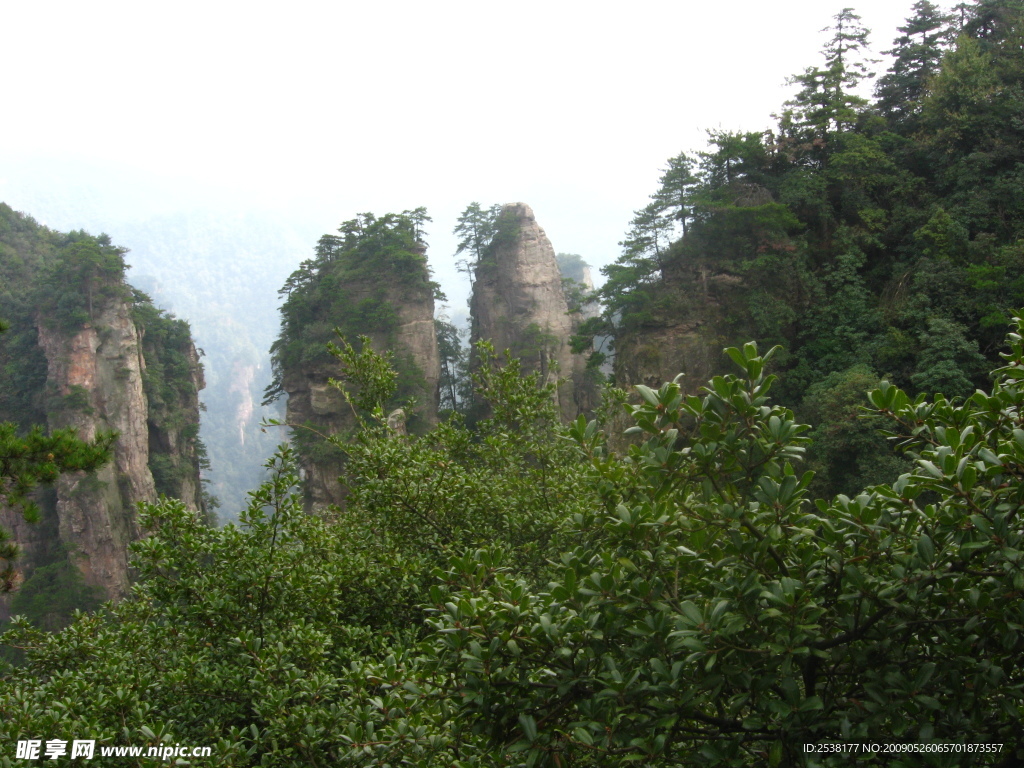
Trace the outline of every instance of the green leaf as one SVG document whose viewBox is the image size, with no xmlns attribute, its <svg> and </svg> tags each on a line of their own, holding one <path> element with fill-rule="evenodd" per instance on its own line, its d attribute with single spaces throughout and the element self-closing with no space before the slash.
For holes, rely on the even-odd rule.
<svg viewBox="0 0 1024 768">
<path fill-rule="evenodd" d="M 643 385 L 635 385 L 635 389 L 646 403 L 656 408 L 660 403 L 658 396 L 652 389 Z"/>
<path fill-rule="evenodd" d="M 924 561 L 929 563 L 933 561 L 935 554 L 935 548 L 931 539 L 926 535 L 922 535 L 918 540 L 916 546 L 918 553 Z"/>
<path fill-rule="evenodd" d="M 522 726 L 523 732 L 527 740 L 531 743 L 536 742 L 538 734 L 536 722 L 533 716 L 526 714 L 520 714 L 518 718 L 520 725 Z"/>
<path fill-rule="evenodd" d="M 690 601 L 685 601 L 680 605 L 680 609 L 683 615 L 688 622 L 693 625 L 699 625 L 704 622 L 703 615 L 699 608 L 693 603 Z"/>
</svg>

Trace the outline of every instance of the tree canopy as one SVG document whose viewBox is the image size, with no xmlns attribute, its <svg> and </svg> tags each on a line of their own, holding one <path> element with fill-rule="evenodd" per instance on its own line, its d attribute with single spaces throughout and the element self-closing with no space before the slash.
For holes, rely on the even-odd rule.
<svg viewBox="0 0 1024 768">
<path fill-rule="evenodd" d="M 963 764 L 969 742 L 971 765 L 997 765 L 1022 757 L 1018 711 L 1024 703 L 1021 636 L 1024 535 L 1020 522 L 1024 445 L 1018 419 L 1024 402 L 1024 320 L 1018 320 L 992 387 L 961 402 L 917 396 L 884 381 L 869 393 L 870 409 L 910 463 L 896 482 L 810 503 L 811 473 L 800 471 L 810 429 L 769 398 L 777 379 L 766 372 L 780 352 L 759 353 L 754 343 L 726 350 L 738 372 L 715 377 L 697 395 L 684 395 L 676 381 L 638 390 L 640 404 L 628 407 L 639 441 L 623 453 L 610 448 L 607 417 L 623 403 L 617 394 L 595 421 L 560 426 L 538 378 L 489 364 L 477 379 L 493 406 L 477 440 L 456 421 L 420 438 L 397 435 L 384 419 L 387 376 L 357 441 L 343 444 L 352 493 L 345 508 L 322 516 L 303 514 L 290 453 L 283 448 L 238 526 L 210 530 L 174 500 L 147 506 L 143 518 L 151 534 L 133 546 L 140 580 L 129 598 L 52 636 L 19 622 L 2 640 L 26 652 L 25 665 L 2 672 L 0 736 L 94 734 L 101 744 L 210 743 L 219 765 L 605 766 L 648 765 L 846 765 L 850 758 L 827 746 L 886 741 L 898 751 L 855 755 L 865 765 Z M 379 366 L 363 353 L 369 376 Z M 825 746 L 808 756 L 804 744 Z"/>
<path fill-rule="evenodd" d="M 366 213 L 340 224 L 337 235 L 325 234 L 318 242 L 314 257 L 303 262 L 289 277 L 278 293 L 282 298 L 280 335 L 270 349 L 274 380 L 267 390 L 266 403 L 272 402 L 284 395 L 283 380 L 286 371 L 328 363 L 327 343 L 332 340 L 336 328 L 344 337 L 354 340 L 361 334 L 373 334 L 387 340 L 399 321 L 394 301 L 400 300 L 402 291 L 439 295 L 439 286 L 431 280 L 425 257 L 424 224 L 430 220 L 423 207 L 397 214 L 390 213 L 382 216 Z"/>
<path fill-rule="evenodd" d="M 672 158 L 650 203 L 636 212 L 616 263 L 604 268 L 603 318 L 582 326 L 576 348 L 585 349 L 594 335 L 613 338 L 617 352 L 639 346 L 652 329 L 699 326 L 706 337 L 734 344 L 750 338 L 786 348 L 779 362 L 785 395 L 801 415 L 813 407 L 805 398 L 832 377 L 862 371 L 878 380 L 886 378 L 912 394 L 937 392 L 962 397 L 987 384 L 986 373 L 997 361 L 1004 325 L 1024 299 L 1024 212 L 1019 175 L 1024 62 L 1018 49 L 1023 10 L 1016 4 L 977 1 L 948 16 L 929 2 L 918 2 L 892 45 L 893 63 L 877 82 L 874 102 L 861 97 L 871 64 L 867 33 L 852 9 L 842 9 L 825 35 L 822 63 L 793 78 L 798 92 L 782 109 L 773 128 L 764 132 L 711 131 L 706 149 Z M 818 440 L 808 448 L 820 471 L 814 493 L 856 492 L 871 472 L 854 477 L 817 462 L 824 454 L 842 455 Z"/>
</svg>

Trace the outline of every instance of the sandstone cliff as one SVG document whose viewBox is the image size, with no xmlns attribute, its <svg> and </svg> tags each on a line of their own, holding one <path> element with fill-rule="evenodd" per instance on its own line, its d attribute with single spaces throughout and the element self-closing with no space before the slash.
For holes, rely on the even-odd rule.
<svg viewBox="0 0 1024 768">
<path fill-rule="evenodd" d="M 499 353 L 507 349 L 522 361 L 524 372 L 539 372 L 545 382 L 567 379 L 555 392 L 562 418 L 573 419 L 580 410 L 574 396 L 573 377 L 581 371 L 585 361 L 570 352 L 569 340 L 574 330 L 554 250 L 530 207 L 522 202 L 504 205 L 497 220 L 497 234 L 477 266 L 471 302 L 472 327 L 471 343 L 489 339 Z"/>
<path fill-rule="evenodd" d="M 282 386 L 287 393 L 286 422 L 296 426 L 295 435 L 299 449 L 300 463 L 306 495 L 311 508 L 343 503 L 345 492 L 338 480 L 344 469 L 343 455 L 321 439 L 320 435 L 344 434 L 356 426 L 352 411 L 340 391 L 329 383 L 329 379 L 339 377 L 339 367 L 332 358 L 314 366 L 286 371 Z M 433 317 L 434 305 L 432 294 L 409 295 L 403 291 L 378 293 L 378 288 L 349 283 L 344 298 L 358 302 L 369 296 L 376 302 L 393 306 L 397 314 L 397 322 L 392 329 L 384 330 L 369 323 L 359 329 L 359 333 L 368 337 L 375 351 L 392 351 L 401 374 L 400 389 L 405 396 L 415 398 L 417 404 L 413 412 L 414 428 L 422 430 L 435 425 L 437 418 L 440 365 Z"/>
<path fill-rule="evenodd" d="M 95 238 L 79 232 L 66 235 L 48 230 L 0 205 L 0 242 L 0 271 L 12 292 L 4 310 L 12 328 L 3 340 L 4 397 L 0 403 L 0 420 L 16 422 L 24 428 L 45 421 L 50 429 L 73 427 L 84 440 L 102 432 L 118 432 L 111 462 L 94 473 L 68 473 L 40 494 L 41 522 L 28 525 L 15 510 L 0 510 L 0 525 L 12 531 L 23 552 L 17 563 L 25 589 L 41 589 L 31 581 L 37 569 L 73 566 L 103 597 L 122 597 L 129 584 L 127 544 L 140 536 L 135 507 L 139 501 L 155 501 L 159 492 L 178 497 L 201 515 L 204 503 L 198 474 L 203 452 L 198 436 L 199 414 L 198 390 L 203 386 L 202 370 L 187 324 L 154 308 L 146 296 L 124 284 L 123 250 L 113 247 L 106 236 Z M 0 619 L 7 613 L 13 597 L 0 603 Z"/>
<path fill-rule="evenodd" d="M 655 388 L 681 374 L 686 374 L 680 383 L 685 393 L 694 394 L 713 376 L 731 369 L 722 349 L 743 337 L 743 330 L 735 327 L 732 310 L 742 299 L 743 284 L 740 277 L 724 273 L 713 273 L 704 266 L 683 267 L 676 265 L 661 290 L 668 308 L 641 326 L 621 330 L 615 340 L 614 379 L 624 389 L 640 383 Z"/>
<path fill-rule="evenodd" d="M 73 335 L 39 325 L 39 340 L 49 363 L 49 383 L 62 402 L 50 415 L 50 428 L 74 427 L 83 439 L 93 439 L 98 431 L 118 431 L 113 461 L 93 474 L 72 473 L 57 480 L 57 513 L 61 540 L 73 548 L 73 558 L 88 583 L 103 587 L 111 598 L 121 596 L 128 586 L 127 544 L 140 536 L 135 517 L 135 502 L 156 500 L 156 491 L 149 465 L 149 432 L 147 424 L 147 407 L 142 378 L 144 367 L 139 333 L 124 302 L 111 302 L 92 322 Z"/>
<path fill-rule="evenodd" d="M 342 375 L 338 361 L 326 352 L 327 342 L 338 340 L 332 329 L 337 328 L 345 340 L 358 347 L 358 336 L 366 336 L 376 352 L 390 351 L 398 375 L 395 405 L 409 406 L 409 431 L 422 432 L 437 423 L 440 364 L 434 318 L 435 285 L 430 281 L 425 256 L 415 223 L 407 214 L 375 217 L 368 214 L 342 226 L 348 237 L 325 236 L 321 241 L 317 258 L 305 263 L 288 281 L 282 313 L 282 334 L 272 349 L 277 393 L 287 394 L 286 422 L 292 426 L 308 507 L 314 509 L 344 502 L 345 490 L 339 479 L 344 469 L 343 452 L 324 440 L 322 435 L 346 435 L 357 424 L 351 407 L 329 380 Z"/>
</svg>

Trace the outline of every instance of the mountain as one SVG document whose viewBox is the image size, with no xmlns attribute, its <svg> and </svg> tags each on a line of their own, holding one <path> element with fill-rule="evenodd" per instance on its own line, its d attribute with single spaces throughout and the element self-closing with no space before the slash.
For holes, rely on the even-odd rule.
<svg viewBox="0 0 1024 768">
<path fill-rule="evenodd" d="M 285 282 L 280 336 L 272 347 L 273 382 L 268 400 L 272 402 L 287 394 L 286 423 L 291 426 L 304 475 L 304 483 L 308 504 L 317 508 L 344 500 L 345 490 L 337 482 L 343 466 L 343 455 L 323 436 L 347 434 L 357 427 L 360 410 L 331 383 L 333 378 L 345 381 L 345 368 L 328 349 L 328 343 L 351 344 L 356 352 L 368 344 L 376 350 L 390 352 L 397 372 L 397 393 L 389 408 L 403 407 L 410 432 L 423 432 L 437 423 L 440 362 L 434 318 L 434 302 L 439 287 L 431 280 L 420 235 L 423 209 L 378 217 L 368 213 L 342 224 L 337 235 L 323 235 L 318 244 L 315 258 L 305 261 Z M 349 381 L 344 383 L 351 389 L 358 383 Z"/>
<path fill-rule="evenodd" d="M 136 515 L 138 502 L 155 502 L 159 493 L 179 499 L 204 519 L 208 511 L 199 473 L 206 462 L 205 449 L 199 438 L 199 392 L 204 385 L 202 366 L 187 323 L 156 308 L 147 295 L 125 283 L 124 250 L 113 245 L 108 236 L 55 232 L 0 203 L 0 311 L 11 328 L 0 339 L 0 421 L 11 422 L 23 430 L 42 423 L 51 429 L 72 428 L 85 440 L 116 431 L 112 461 L 94 473 L 77 472 L 64 475 L 40 499 L 42 520 L 28 525 L 18 510 L 0 511 L 0 524 L 13 532 L 24 553 L 18 564 L 25 582 L 13 599 L 36 597 L 54 583 L 79 585 L 82 596 L 123 597 L 129 585 L 127 545 L 140 536 Z"/>
</svg>

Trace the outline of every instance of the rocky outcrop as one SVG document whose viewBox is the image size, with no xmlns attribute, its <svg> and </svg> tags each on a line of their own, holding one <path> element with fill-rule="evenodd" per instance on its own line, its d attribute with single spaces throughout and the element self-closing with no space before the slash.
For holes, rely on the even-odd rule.
<svg viewBox="0 0 1024 768">
<path fill-rule="evenodd" d="M 20 524 L 16 513 L 9 513 L 1 523 L 12 529 L 24 553 L 19 565 L 28 577 L 47 553 L 52 555 L 54 542 L 45 540 L 55 535 L 88 585 L 99 587 L 109 599 L 124 596 L 129 584 L 128 545 L 141 536 L 137 520 L 137 503 L 157 500 L 157 485 L 152 467 L 158 467 L 166 485 L 160 490 L 181 500 L 197 513 L 203 506 L 197 458 L 198 392 L 203 386 L 202 367 L 190 339 L 178 351 L 188 366 L 191 386 L 166 388 L 177 395 L 173 419 L 160 418 L 163 409 L 151 408 L 145 385 L 147 362 L 174 350 L 150 350 L 147 356 L 143 336 L 125 300 L 110 300 L 92 319 L 75 333 L 40 321 L 37 338 L 48 362 L 47 389 L 51 392 L 48 419 L 50 429 L 73 428 L 82 439 L 93 440 L 99 432 L 117 432 L 112 461 L 93 473 L 75 472 L 61 475 L 43 503 L 44 519 L 39 526 Z"/>
<path fill-rule="evenodd" d="M 74 427 L 82 439 L 93 440 L 99 431 L 118 431 L 113 461 L 91 475 L 79 471 L 58 478 L 56 507 L 60 538 L 72 551 L 72 556 L 87 583 L 104 588 L 110 598 L 123 595 L 128 585 L 127 545 L 139 536 L 135 513 L 136 502 L 156 500 L 155 484 L 148 465 L 149 447 L 148 409 L 141 376 L 145 367 L 140 336 L 124 302 L 111 302 L 95 321 L 73 335 L 39 324 L 39 340 L 49 363 L 49 385 L 60 397 L 50 415 L 50 428 Z"/>
<path fill-rule="evenodd" d="M 704 266 L 693 266 L 687 269 L 677 268 L 662 289 L 668 309 L 642 326 L 621 331 L 615 340 L 614 378 L 618 385 L 627 388 L 640 384 L 655 388 L 683 373 L 685 377 L 679 382 L 685 393 L 694 394 L 713 377 L 731 368 L 722 350 L 740 338 L 750 338 L 753 334 L 735 326 L 734 316 L 743 299 L 743 282 L 738 276 L 722 273 L 713 273 Z"/>
<path fill-rule="evenodd" d="M 722 368 L 721 355 L 723 340 L 714 334 L 710 326 L 695 322 L 646 328 L 640 333 L 627 333 L 616 339 L 615 380 L 627 388 L 640 384 L 656 389 L 667 381 L 672 381 L 680 372 L 686 375 L 680 383 L 686 393 L 694 393 Z"/>
<path fill-rule="evenodd" d="M 413 398 L 416 406 L 408 413 L 410 431 L 421 432 L 437 424 L 440 361 L 434 321 L 433 291 L 425 280 L 418 284 L 382 275 L 372 281 L 361 277 L 349 278 L 336 299 L 347 307 L 358 307 L 369 302 L 394 313 L 394 321 L 384 328 L 368 320 L 348 327 L 354 332 L 347 339 L 355 344 L 355 335 L 366 335 L 375 351 L 391 351 L 398 374 L 399 394 L 403 401 Z M 342 375 L 337 361 L 330 359 L 319 363 L 284 369 L 281 384 L 288 397 L 285 421 L 293 427 L 293 439 L 297 447 L 307 509 L 317 509 L 344 502 L 345 490 L 339 479 L 345 469 L 343 453 L 323 439 L 323 435 L 346 435 L 356 426 L 353 409 L 329 380 Z"/>
<path fill-rule="evenodd" d="M 529 206 L 522 202 L 504 205 L 497 221 L 497 234 L 477 266 L 471 302 L 472 327 L 471 343 L 489 339 L 499 353 L 508 350 L 521 360 L 524 372 L 539 372 L 546 383 L 566 379 L 557 389 L 556 396 L 560 413 L 564 419 L 574 418 L 579 411 L 572 382 L 574 375 L 585 363 L 582 357 L 571 354 L 569 341 L 574 329 L 553 247 Z"/>
<path fill-rule="evenodd" d="M 341 434 L 353 427 L 354 420 L 341 393 L 329 383 L 329 379 L 337 375 L 337 371 L 324 367 L 313 368 L 289 370 L 283 375 L 282 386 L 288 397 L 285 420 L 292 428 L 293 441 L 296 446 L 307 509 L 318 509 L 328 505 L 342 503 L 345 494 L 339 480 L 344 468 L 344 455 L 322 439 L 324 435 Z"/>
<path fill-rule="evenodd" d="M 15 421 L 23 431 L 44 423 L 49 429 L 70 428 L 87 441 L 102 433 L 116 432 L 111 461 L 93 473 L 69 472 L 36 494 L 42 520 L 28 525 L 19 510 L 0 510 L 0 525 L 12 533 L 22 552 L 16 563 L 23 589 L 38 604 L 50 596 L 67 610 L 69 582 L 54 576 L 77 568 L 87 589 L 115 599 L 124 595 L 129 586 L 128 545 L 141 535 L 136 515 L 138 502 L 155 502 L 160 491 L 179 499 L 202 515 L 203 499 L 199 475 L 200 458 L 198 390 L 203 386 L 202 370 L 187 324 L 155 308 L 147 298 L 124 283 L 123 252 L 105 236 L 94 237 L 79 232 L 68 235 L 52 232 L 0 205 L 0 272 L 16 301 L 6 307 L 12 328 L 4 338 L 15 342 L 3 359 L 5 397 L 0 398 L 0 421 Z M 0 599 L 0 620 L 8 612 L 17 594 Z"/>
</svg>

